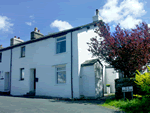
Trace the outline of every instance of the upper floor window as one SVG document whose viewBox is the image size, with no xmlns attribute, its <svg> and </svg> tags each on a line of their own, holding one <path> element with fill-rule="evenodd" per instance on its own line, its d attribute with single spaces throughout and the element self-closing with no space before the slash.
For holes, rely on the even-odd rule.
<svg viewBox="0 0 150 113">
<path fill-rule="evenodd" d="M 21 57 L 25 57 L 25 46 L 23 47 L 21 47 Z"/>
<path fill-rule="evenodd" d="M 2 53 L 0 53 L 0 62 L 2 62 Z"/>
<path fill-rule="evenodd" d="M 20 80 L 24 80 L 24 68 L 21 68 L 20 71 Z"/>
<path fill-rule="evenodd" d="M 60 67 L 56 67 L 56 72 L 57 80 L 57 84 L 62 83 L 66 83 L 66 66 L 58 66 Z"/>
<path fill-rule="evenodd" d="M 56 54 L 66 52 L 66 37 L 60 37 L 62 38 L 57 38 L 56 45 Z"/>
</svg>

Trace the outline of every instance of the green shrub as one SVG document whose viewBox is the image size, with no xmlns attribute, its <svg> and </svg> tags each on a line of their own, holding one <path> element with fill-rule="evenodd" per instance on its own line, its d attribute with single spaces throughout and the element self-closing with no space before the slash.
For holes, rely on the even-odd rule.
<svg viewBox="0 0 150 113">
<path fill-rule="evenodd" d="M 135 99 L 130 100 L 130 102 L 127 98 L 127 101 L 122 100 L 124 99 L 115 100 L 107 99 L 105 103 L 105 105 L 107 105 L 114 106 L 118 108 L 118 107 L 128 113 L 128 112 L 131 113 L 143 113 L 141 112 L 146 113 L 150 112 L 150 106 L 149 108 L 150 102 L 150 98 L 141 97 L 143 98 L 141 100 L 137 98 Z"/>
<path fill-rule="evenodd" d="M 111 84 L 106 84 L 106 87 L 109 87 L 110 85 Z"/>
<path fill-rule="evenodd" d="M 136 79 L 135 83 L 141 86 L 141 90 L 145 92 L 144 96 L 145 95 L 147 95 L 148 94 L 149 96 L 150 92 L 150 72 L 146 72 L 147 73 L 142 74 L 137 70 L 136 69 L 137 74 L 136 72 L 136 77 L 135 81 Z M 150 71 L 150 67 L 147 66 L 148 70 Z"/>
</svg>

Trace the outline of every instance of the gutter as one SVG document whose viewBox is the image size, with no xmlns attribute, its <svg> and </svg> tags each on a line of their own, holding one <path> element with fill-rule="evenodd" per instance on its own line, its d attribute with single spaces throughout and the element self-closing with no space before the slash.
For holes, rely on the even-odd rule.
<svg viewBox="0 0 150 113">
<path fill-rule="evenodd" d="M 72 31 L 71 34 L 71 97 L 73 100 L 73 83 L 72 70 L 72 56 L 73 58 L 72 53 Z"/>
<path fill-rule="evenodd" d="M 10 87 L 10 95 L 11 93 L 11 79 L 12 67 L 12 49 L 11 47 L 11 51 L 10 62 L 10 85 L 9 83 Z"/>
</svg>

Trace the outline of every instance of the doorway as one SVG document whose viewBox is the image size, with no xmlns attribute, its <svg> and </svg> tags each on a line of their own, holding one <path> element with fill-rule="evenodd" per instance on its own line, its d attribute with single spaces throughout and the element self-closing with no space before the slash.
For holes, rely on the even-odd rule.
<svg viewBox="0 0 150 113">
<path fill-rule="evenodd" d="M 36 90 L 36 69 L 35 68 L 31 68 L 30 71 L 30 91 L 32 94 L 33 92 L 35 96 Z"/>
<path fill-rule="evenodd" d="M 9 72 L 5 72 L 5 81 L 4 90 L 5 92 L 9 92 L 10 90 L 10 77 Z"/>
</svg>

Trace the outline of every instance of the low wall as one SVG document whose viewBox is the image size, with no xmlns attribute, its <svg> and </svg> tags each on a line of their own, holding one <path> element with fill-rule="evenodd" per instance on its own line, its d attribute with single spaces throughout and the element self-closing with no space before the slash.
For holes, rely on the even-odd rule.
<svg viewBox="0 0 150 113">
<path fill-rule="evenodd" d="M 116 99 L 120 99 L 124 97 L 123 96 L 122 87 L 131 86 L 133 86 L 133 94 L 141 94 L 145 93 L 140 90 L 140 86 L 138 85 L 134 82 L 135 80 L 135 78 L 122 78 L 120 79 L 115 79 L 115 88 L 116 90 L 115 95 Z M 128 96 L 129 96 L 130 93 L 125 94 Z"/>
</svg>

